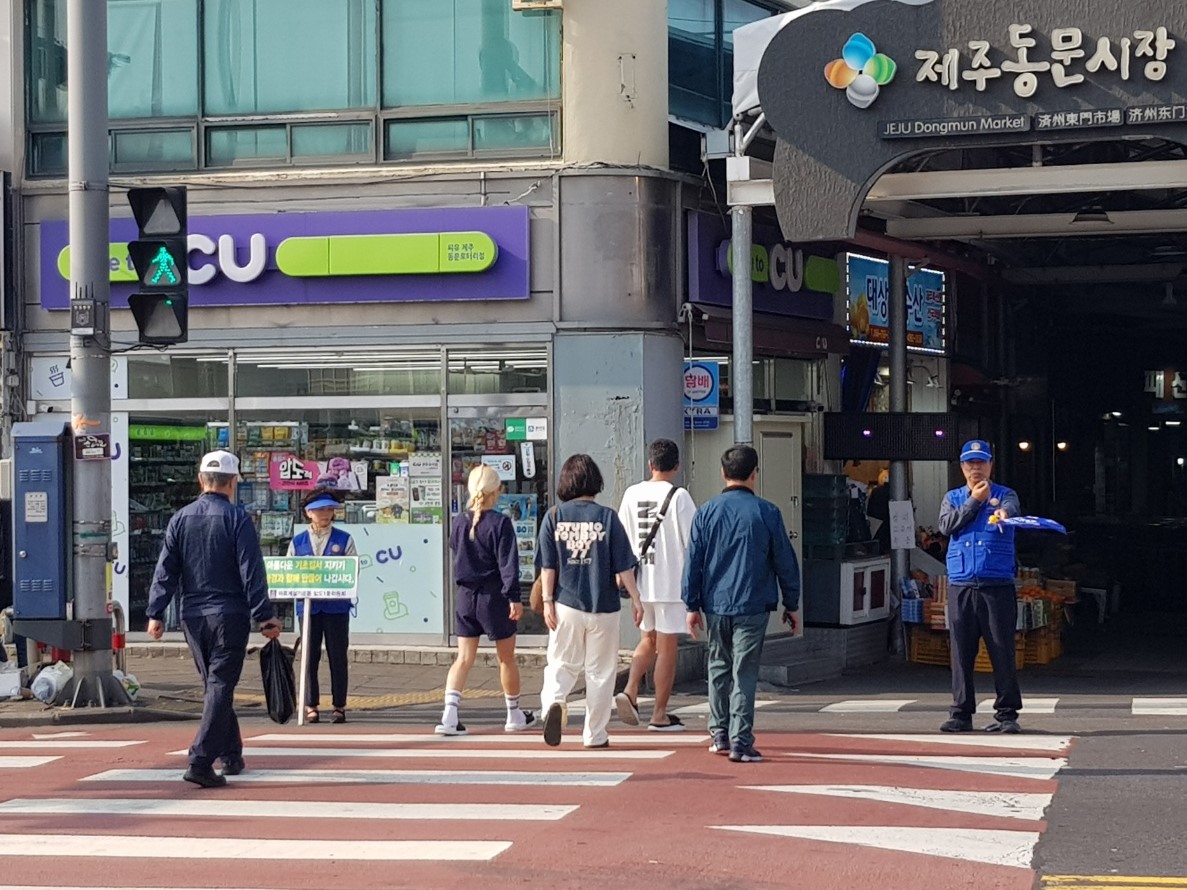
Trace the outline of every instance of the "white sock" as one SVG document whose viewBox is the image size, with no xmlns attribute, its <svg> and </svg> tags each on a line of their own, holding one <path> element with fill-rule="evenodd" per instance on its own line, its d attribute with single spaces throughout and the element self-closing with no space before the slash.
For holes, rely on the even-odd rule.
<svg viewBox="0 0 1187 890">
<path fill-rule="evenodd" d="M 505 699 L 508 715 L 508 721 L 511 722 L 521 723 L 526 719 L 520 707 L 520 697 L 518 694 L 513 696 L 509 695 L 505 695 Z"/>
<path fill-rule="evenodd" d="M 458 722 L 458 709 L 462 696 L 462 692 L 457 690 L 447 689 L 445 693 L 444 706 L 441 723 L 444 725 L 455 726 Z"/>
</svg>

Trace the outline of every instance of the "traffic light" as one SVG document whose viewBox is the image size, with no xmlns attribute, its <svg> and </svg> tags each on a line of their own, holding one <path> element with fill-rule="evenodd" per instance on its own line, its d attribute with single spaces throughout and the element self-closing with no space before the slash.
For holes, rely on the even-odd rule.
<svg viewBox="0 0 1187 890">
<path fill-rule="evenodd" d="M 128 197 L 139 231 L 138 239 L 129 243 L 129 254 L 138 279 L 138 291 L 129 296 L 129 305 L 139 329 L 139 343 L 146 345 L 167 345 L 186 342 L 188 338 L 188 300 L 187 195 L 185 186 L 130 188 Z"/>
</svg>

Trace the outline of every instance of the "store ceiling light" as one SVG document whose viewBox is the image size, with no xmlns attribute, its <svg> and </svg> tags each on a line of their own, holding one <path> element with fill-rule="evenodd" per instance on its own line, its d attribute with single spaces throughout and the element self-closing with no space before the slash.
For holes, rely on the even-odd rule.
<svg viewBox="0 0 1187 890">
<path fill-rule="evenodd" d="M 1160 426 L 1156 425 L 1152 425 L 1148 426 L 1148 431 L 1158 431 L 1160 430 Z"/>
<path fill-rule="evenodd" d="M 1061 452 L 1066 452 L 1069 447 L 1069 443 L 1065 441 L 1061 441 L 1056 444 L 1057 451 L 1058 450 Z"/>
<path fill-rule="evenodd" d="M 1018 443 L 1018 447 L 1020 451 L 1026 452 L 1031 449 L 1031 442 L 1027 440 L 1020 440 Z"/>
<path fill-rule="evenodd" d="M 1177 420 L 1166 420 L 1165 425 L 1169 427 L 1177 427 L 1181 425 L 1181 421 Z"/>
</svg>

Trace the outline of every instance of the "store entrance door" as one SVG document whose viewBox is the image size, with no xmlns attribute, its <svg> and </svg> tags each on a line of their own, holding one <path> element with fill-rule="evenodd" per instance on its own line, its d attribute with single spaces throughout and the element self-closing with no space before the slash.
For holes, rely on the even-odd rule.
<svg viewBox="0 0 1187 890">
<path fill-rule="evenodd" d="M 756 424 L 760 471 L 758 478 L 760 496 L 776 504 L 780 510 L 794 549 L 802 564 L 803 557 L 800 545 L 802 507 L 801 503 L 802 481 L 802 449 L 800 428 L 786 425 L 776 430 L 764 430 L 760 424 Z M 787 630 L 781 623 L 781 608 L 772 615 L 768 634 Z"/>
<path fill-rule="evenodd" d="M 448 443 L 451 518 L 467 509 L 468 496 L 466 484 L 470 472 L 475 466 L 485 463 L 493 467 L 503 481 L 504 488 L 497 508 L 511 517 L 515 526 L 520 564 L 520 585 L 525 595 L 534 578 L 534 560 L 539 523 L 551 503 L 551 487 L 549 475 L 550 432 L 546 406 L 498 406 L 481 407 L 449 407 L 448 412 Z M 540 617 L 526 608 L 520 623 L 520 636 L 534 637 L 525 642 L 543 645 L 547 632 Z M 455 588 L 451 557 L 449 563 L 449 623 L 451 640 L 456 639 Z"/>
</svg>

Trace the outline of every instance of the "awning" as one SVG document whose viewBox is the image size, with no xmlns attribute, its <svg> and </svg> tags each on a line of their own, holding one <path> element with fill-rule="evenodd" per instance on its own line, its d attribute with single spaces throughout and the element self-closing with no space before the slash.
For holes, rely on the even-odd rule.
<svg viewBox="0 0 1187 890">
<path fill-rule="evenodd" d="M 755 355 L 807 359 L 817 359 L 832 355 L 848 355 L 850 350 L 849 332 L 845 327 L 825 321 L 773 315 L 764 313 L 753 313 L 753 349 Z M 695 309 L 702 326 L 706 345 L 732 348 L 732 313 L 728 308 L 714 305 L 695 303 L 690 305 Z"/>
<path fill-rule="evenodd" d="M 735 117 L 757 109 L 761 106 L 758 93 L 758 69 L 767 47 L 778 32 L 790 22 L 802 16 L 824 10 L 849 11 L 873 0 L 822 0 L 806 8 L 760 20 L 734 30 L 734 68 L 733 111 Z M 928 4 L 933 0 L 893 0 L 906 5 L 919 6 Z"/>
</svg>

